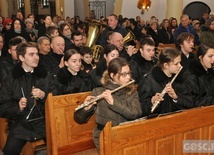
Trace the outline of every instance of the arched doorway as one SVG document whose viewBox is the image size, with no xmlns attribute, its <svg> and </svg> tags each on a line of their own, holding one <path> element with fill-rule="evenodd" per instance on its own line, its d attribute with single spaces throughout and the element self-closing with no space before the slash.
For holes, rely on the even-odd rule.
<svg viewBox="0 0 214 155">
<path fill-rule="evenodd" d="M 211 11 L 210 7 L 205 3 L 197 1 L 189 3 L 185 8 L 184 7 L 183 14 L 187 14 L 188 15 L 193 19 L 200 19 L 202 16 L 204 12 L 206 12 L 210 13 Z"/>
</svg>

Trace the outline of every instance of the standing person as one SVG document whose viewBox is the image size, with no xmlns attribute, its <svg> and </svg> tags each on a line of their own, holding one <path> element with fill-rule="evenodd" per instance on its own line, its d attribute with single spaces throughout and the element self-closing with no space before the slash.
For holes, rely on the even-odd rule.
<svg viewBox="0 0 214 155">
<path fill-rule="evenodd" d="M 213 105 L 214 103 L 214 72 L 213 68 L 214 64 L 214 45 L 212 44 L 206 43 L 208 44 L 201 44 L 198 49 L 197 54 L 197 59 L 196 59 L 190 63 L 188 72 L 190 73 L 186 80 L 184 84 L 187 91 L 191 96 L 192 102 L 196 107 L 201 106 Z"/>
<path fill-rule="evenodd" d="M 0 116 L 8 119 L 9 123 L 9 131 L 6 143 L 4 149 L 3 148 L 4 155 L 19 155 L 24 145 L 29 141 L 33 142 L 46 137 L 45 130 L 44 109 L 44 105 L 48 92 L 46 91 L 48 86 L 47 85 L 48 83 L 46 79 L 47 73 L 39 64 L 39 60 L 38 51 L 34 43 L 21 43 L 17 48 L 17 55 L 20 61 L 15 67 L 12 72 L 8 77 L 2 84 L 0 92 L 0 105 L 1 111 Z M 29 115 L 35 103 L 36 105 L 32 111 L 31 115 Z"/>
<path fill-rule="evenodd" d="M 138 86 L 138 92 L 141 104 L 143 115 L 146 116 L 151 114 L 151 109 L 153 105 L 157 102 L 160 102 L 159 106 L 154 110 L 154 113 L 158 113 L 161 114 L 166 113 L 185 108 L 189 108 L 193 107 L 191 104 L 190 99 L 182 94 L 183 93 L 182 82 L 183 84 L 183 79 L 181 75 L 178 75 L 178 76 L 172 84 L 169 83 L 175 75 L 180 70 L 181 66 L 180 61 L 181 63 L 181 56 L 180 52 L 176 49 L 172 48 L 166 48 L 160 53 L 158 62 L 156 66 L 147 74 L 143 77 L 142 78 Z M 164 91 L 165 92 L 165 96 L 160 92 Z"/>
<path fill-rule="evenodd" d="M 54 95 L 58 95 L 74 93 L 90 91 L 92 90 L 91 80 L 90 75 L 81 70 L 81 59 L 82 61 L 81 55 L 79 52 L 74 49 L 70 49 L 66 51 L 64 57 L 64 62 L 65 66 L 62 68 L 60 68 L 60 69 L 56 76 L 56 83 L 57 83 L 54 91 L 53 92 Z"/>
<path fill-rule="evenodd" d="M 112 126 L 116 126 L 123 122 L 133 120 L 139 118 L 142 114 L 139 101 L 138 95 L 136 91 L 133 86 L 128 86 L 112 94 L 111 91 L 119 87 L 119 86 L 123 86 L 130 82 L 131 80 L 130 68 L 127 62 L 124 58 L 116 58 L 110 62 L 108 67 L 108 71 L 104 75 L 102 79 L 103 87 L 96 88 L 92 91 L 91 95 L 86 98 L 86 102 L 92 99 L 99 95 L 104 99 L 99 100 L 97 104 L 90 105 L 82 109 L 75 112 L 74 114 L 74 118 L 77 122 L 81 124 L 87 122 L 92 115 L 96 113 L 95 119 L 97 124 L 97 126 L 94 130 L 93 134 L 94 142 L 97 148 L 99 148 L 99 139 L 100 133 L 103 129 L 105 125 L 108 121 L 112 121 Z"/>
<path fill-rule="evenodd" d="M 102 58 L 101 59 L 96 66 L 96 68 L 91 70 L 90 74 L 91 74 L 92 79 L 93 87 L 94 88 L 98 87 L 102 85 L 100 80 L 101 80 L 103 74 L 106 70 L 111 60 L 113 60 L 115 58 L 119 57 L 119 53 L 118 49 L 115 45 L 111 44 L 108 44 L 104 49 Z"/>
</svg>

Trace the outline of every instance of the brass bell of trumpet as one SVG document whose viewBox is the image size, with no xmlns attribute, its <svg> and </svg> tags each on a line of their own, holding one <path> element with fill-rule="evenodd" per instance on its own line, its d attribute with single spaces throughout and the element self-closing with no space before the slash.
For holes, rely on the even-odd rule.
<svg viewBox="0 0 214 155">
<path fill-rule="evenodd" d="M 135 34 L 134 36 L 133 32 L 129 31 L 125 37 L 123 39 L 124 44 L 128 43 L 129 42 L 135 40 Z"/>
</svg>

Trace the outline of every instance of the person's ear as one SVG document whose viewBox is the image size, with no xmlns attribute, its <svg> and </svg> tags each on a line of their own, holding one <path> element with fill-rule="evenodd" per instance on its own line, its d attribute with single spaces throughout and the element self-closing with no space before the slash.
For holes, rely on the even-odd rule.
<svg viewBox="0 0 214 155">
<path fill-rule="evenodd" d="M 164 63 L 163 66 L 164 69 L 168 69 L 169 68 L 169 64 L 168 63 Z"/>
<path fill-rule="evenodd" d="M 68 62 L 66 61 L 64 61 L 65 66 L 68 66 Z"/>
<path fill-rule="evenodd" d="M 114 73 L 110 73 L 110 77 L 113 81 L 114 75 Z"/>
<path fill-rule="evenodd" d="M 19 59 L 20 61 L 24 61 L 24 57 L 21 55 L 19 55 Z"/>
</svg>

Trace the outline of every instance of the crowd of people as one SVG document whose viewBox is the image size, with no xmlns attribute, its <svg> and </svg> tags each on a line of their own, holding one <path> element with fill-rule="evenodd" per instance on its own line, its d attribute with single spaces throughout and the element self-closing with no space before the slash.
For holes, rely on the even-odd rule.
<svg viewBox="0 0 214 155">
<path fill-rule="evenodd" d="M 25 20 L 21 12 L 17 12 L 15 19 L 0 17 L 0 117 L 8 118 L 9 124 L 9 129 L 7 141 L 3 151 L 5 155 L 19 155 L 23 147 L 27 141 L 35 141 L 41 139 L 45 139 L 45 120 L 44 105 L 48 94 L 59 95 L 91 91 L 91 95 L 86 98 L 85 102 L 92 100 L 99 95 L 102 99 L 74 112 L 74 118 L 78 124 L 82 124 L 88 121 L 93 114 L 95 114 L 97 126 L 93 135 L 95 144 L 99 149 L 99 135 L 107 122 L 112 120 L 112 125 L 116 126 L 123 122 L 128 121 L 155 114 L 162 114 L 184 109 L 194 108 L 200 106 L 214 105 L 214 18 L 212 13 L 205 12 L 201 19 L 196 19 L 191 21 L 189 16 L 185 14 L 181 15 L 179 24 L 176 18 L 164 19 L 160 24 L 157 18 L 153 16 L 147 21 L 142 20 L 140 16 L 133 18 L 125 18 L 121 15 L 112 14 L 105 18 L 101 16 L 99 24 L 102 28 L 95 44 L 101 46 L 103 50 L 99 52 L 99 61 L 95 61 L 93 55 L 95 49 L 87 46 L 87 42 L 90 24 L 94 19 L 86 18 L 82 22 L 78 16 L 72 18 L 68 17 L 64 20 L 57 16 L 44 15 L 40 22 L 36 21 L 34 14 L 29 14 Z M 176 48 L 165 48 L 160 51 L 156 49 L 160 46 L 166 44 L 174 44 Z M 124 38 L 130 33 L 135 37 L 128 42 L 125 42 Z M 124 85 L 128 86 L 112 94 L 112 90 Z M 153 112 L 151 109 L 155 103 L 160 103 Z M 195 54 L 193 53 L 194 47 L 198 47 Z M 130 81 L 134 81 L 134 83 L 127 85 Z"/>
</svg>

